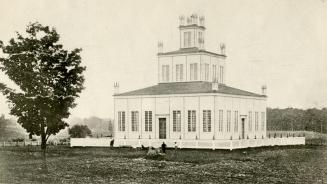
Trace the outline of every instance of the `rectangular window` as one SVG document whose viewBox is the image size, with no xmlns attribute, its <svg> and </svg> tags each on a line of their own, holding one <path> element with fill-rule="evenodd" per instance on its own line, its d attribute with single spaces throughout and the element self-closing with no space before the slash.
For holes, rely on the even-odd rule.
<svg viewBox="0 0 327 184">
<path fill-rule="evenodd" d="M 234 132 L 238 132 L 238 111 L 234 111 Z"/>
<path fill-rule="evenodd" d="M 265 116 L 265 112 L 262 112 L 261 115 L 261 122 L 262 122 L 261 126 L 261 130 L 264 131 L 265 129 L 265 121 L 266 117 Z"/>
<path fill-rule="evenodd" d="M 145 131 L 147 131 L 151 132 L 152 130 L 152 111 L 145 111 Z"/>
<path fill-rule="evenodd" d="M 188 47 L 191 47 L 191 32 L 188 32 L 187 36 L 188 38 Z"/>
<path fill-rule="evenodd" d="M 204 67 L 205 72 L 204 70 L 205 77 L 204 75 L 204 80 L 207 81 L 209 80 L 209 64 L 205 64 Z"/>
<path fill-rule="evenodd" d="M 162 81 L 165 82 L 169 82 L 169 65 L 162 65 Z"/>
<path fill-rule="evenodd" d="M 217 69 L 216 65 L 213 65 L 213 67 L 212 78 L 213 82 L 218 82 L 217 79 Z"/>
<path fill-rule="evenodd" d="M 188 44 L 187 36 L 187 32 L 184 32 L 184 47 L 188 47 L 187 43 Z"/>
<path fill-rule="evenodd" d="M 190 80 L 197 80 L 198 68 L 198 67 L 197 63 L 192 63 L 194 64 L 190 64 Z"/>
<path fill-rule="evenodd" d="M 173 111 L 173 132 L 181 132 L 181 111 Z"/>
<path fill-rule="evenodd" d="M 190 64 L 190 80 L 194 80 L 194 64 Z"/>
<path fill-rule="evenodd" d="M 195 132 L 196 130 L 196 111 L 194 110 L 188 110 L 188 131 L 191 132 Z"/>
<path fill-rule="evenodd" d="M 231 128 L 231 112 L 229 109 L 227 112 L 227 132 L 230 132 Z"/>
<path fill-rule="evenodd" d="M 131 111 L 131 119 L 132 127 L 132 131 L 138 131 L 139 118 L 138 111 Z"/>
<path fill-rule="evenodd" d="M 204 43 L 203 35 L 202 32 L 199 32 L 199 35 L 198 42 L 200 46 Z"/>
<path fill-rule="evenodd" d="M 219 116 L 218 127 L 218 131 L 221 132 L 223 131 L 223 110 L 219 110 Z"/>
<path fill-rule="evenodd" d="M 165 77 L 166 79 L 165 75 L 166 71 L 165 73 L 166 67 L 166 65 L 162 65 L 161 78 L 163 83 L 164 81 L 165 83 Z"/>
<path fill-rule="evenodd" d="M 125 112 L 123 111 L 119 111 L 118 114 L 118 125 L 119 131 L 125 131 Z"/>
<path fill-rule="evenodd" d="M 176 73 L 175 71 L 176 77 L 176 81 L 179 81 L 180 73 L 180 66 L 178 65 L 176 65 Z"/>
<path fill-rule="evenodd" d="M 177 64 L 176 67 L 176 81 L 183 81 L 183 64 Z"/>
<path fill-rule="evenodd" d="M 248 126 L 249 131 L 252 131 L 252 111 L 249 111 L 249 117 L 248 122 L 249 120 L 249 126 L 248 124 L 249 128 Z"/>
<path fill-rule="evenodd" d="M 203 132 L 211 132 L 211 110 L 203 110 Z"/>
<path fill-rule="evenodd" d="M 191 32 L 184 32 L 184 47 L 190 47 L 191 45 Z"/>
<path fill-rule="evenodd" d="M 224 83 L 224 68 L 225 67 L 221 66 L 219 68 L 219 75 L 220 73 L 219 79 L 219 83 Z"/>
<path fill-rule="evenodd" d="M 258 112 L 255 112 L 255 131 L 258 131 Z"/>
</svg>

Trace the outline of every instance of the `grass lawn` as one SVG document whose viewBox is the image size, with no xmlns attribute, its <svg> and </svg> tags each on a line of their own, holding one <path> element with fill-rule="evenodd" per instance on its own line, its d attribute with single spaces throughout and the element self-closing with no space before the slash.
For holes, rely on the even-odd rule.
<svg viewBox="0 0 327 184">
<path fill-rule="evenodd" d="M 50 146 L 45 158 L 39 150 L 31 149 L 28 150 L 27 147 L 14 147 L 0 148 L 0 183 L 118 183 L 228 183 L 327 183 L 327 146 L 322 146 L 272 147 L 229 151 L 215 150 L 168 150 L 165 157 L 157 159 L 151 159 L 145 158 L 146 151 L 137 149 L 121 148 L 72 148 L 61 146 L 51 147 Z"/>
</svg>

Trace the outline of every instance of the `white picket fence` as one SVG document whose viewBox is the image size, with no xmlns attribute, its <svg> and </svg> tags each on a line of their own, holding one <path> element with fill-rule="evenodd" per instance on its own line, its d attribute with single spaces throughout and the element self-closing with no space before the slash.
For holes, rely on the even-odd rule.
<svg viewBox="0 0 327 184">
<path fill-rule="evenodd" d="M 1 142 L 0 143 L 0 148 L 3 147 L 16 147 L 33 146 L 40 146 L 41 144 L 41 142 L 39 141 L 23 141 L 19 142 L 13 141 L 3 141 Z M 49 141 L 48 140 L 47 145 L 67 145 L 70 143 L 68 142 L 51 141 Z"/>
<path fill-rule="evenodd" d="M 158 139 L 114 139 L 114 147 L 121 147 L 128 146 L 136 148 L 137 147 L 147 147 L 151 146 L 157 148 L 155 147 L 160 147 L 163 142 L 169 147 L 201 149 L 229 149 L 229 150 L 245 148 L 253 147 L 272 146 L 298 145 L 305 145 L 305 137 L 286 137 L 284 138 L 274 138 L 254 139 L 232 140 L 186 140 L 164 139 L 166 140 Z M 111 138 L 72 138 L 70 143 L 71 147 L 110 147 Z"/>
<path fill-rule="evenodd" d="M 5 147 L 20 146 L 30 146 L 28 145 L 35 146 L 39 146 L 40 144 L 40 142 L 38 141 L 23 141 L 19 142 L 9 141 L 5 141 L 0 143 L 0 147 Z"/>
<path fill-rule="evenodd" d="M 111 142 L 112 138 L 71 138 L 70 141 L 70 146 L 73 147 L 109 147 Z"/>
</svg>

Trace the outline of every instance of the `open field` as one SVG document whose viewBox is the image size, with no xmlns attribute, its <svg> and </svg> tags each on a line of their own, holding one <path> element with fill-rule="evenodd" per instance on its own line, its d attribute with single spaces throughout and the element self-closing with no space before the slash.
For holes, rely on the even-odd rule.
<svg viewBox="0 0 327 184">
<path fill-rule="evenodd" d="M 26 147 L 8 147 L 0 149 L 0 183 L 128 183 L 132 182 L 139 183 L 197 183 L 201 182 L 208 183 L 327 183 L 327 146 L 304 146 L 282 147 L 272 147 L 230 151 L 210 150 L 168 150 L 165 157 L 154 159 L 145 158 L 146 151 L 126 148 L 71 148 L 63 146 L 57 146 L 52 148 L 50 146 L 45 159 L 39 149 L 31 149 L 28 151 Z"/>
</svg>

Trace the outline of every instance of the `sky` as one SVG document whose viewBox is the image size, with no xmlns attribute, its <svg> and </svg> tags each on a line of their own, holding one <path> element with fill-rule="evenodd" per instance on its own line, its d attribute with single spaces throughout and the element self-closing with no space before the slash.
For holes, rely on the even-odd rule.
<svg viewBox="0 0 327 184">
<path fill-rule="evenodd" d="M 37 21 L 44 25 L 56 28 L 61 37 L 60 41 L 66 49 L 82 48 L 82 64 L 87 67 L 85 74 L 85 89 L 77 100 L 77 107 L 71 110 L 72 116 L 77 117 L 97 116 L 103 118 L 113 117 L 113 82 L 120 82 L 120 92 L 133 90 L 157 84 L 157 42 L 162 40 L 164 52 L 179 49 L 179 33 L 178 28 L 180 15 L 188 16 L 194 13 L 205 16 L 205 47 L 207 51 L 219 52 L 219 43 L 225 43 L 227 57 L 226 84 L 235 87 L 253 92 L 261 93 L 261 85 L 266 85 L 268 98 L 267 105 L 271 107 L 321 108 L 327 105 L 327 0 L 321 0 L 163 0 L 154 1 L 150 0 L 71 0 L 67 1 L 53 0 L 31 0 L 27 1 L 9 0 L 0 0 L 0 38 L 5 44 L 11 38 L 15 36 L 15 32 L 24 33 L 27 23 Z M 9 110 L 5 98 L 0 95 L 0 114 L 8 114 Z M 8 79 L 4 74 L 0 72 L 0 81 L 5 83 L 15 88 L 15 84 Z"/>
</svg>

